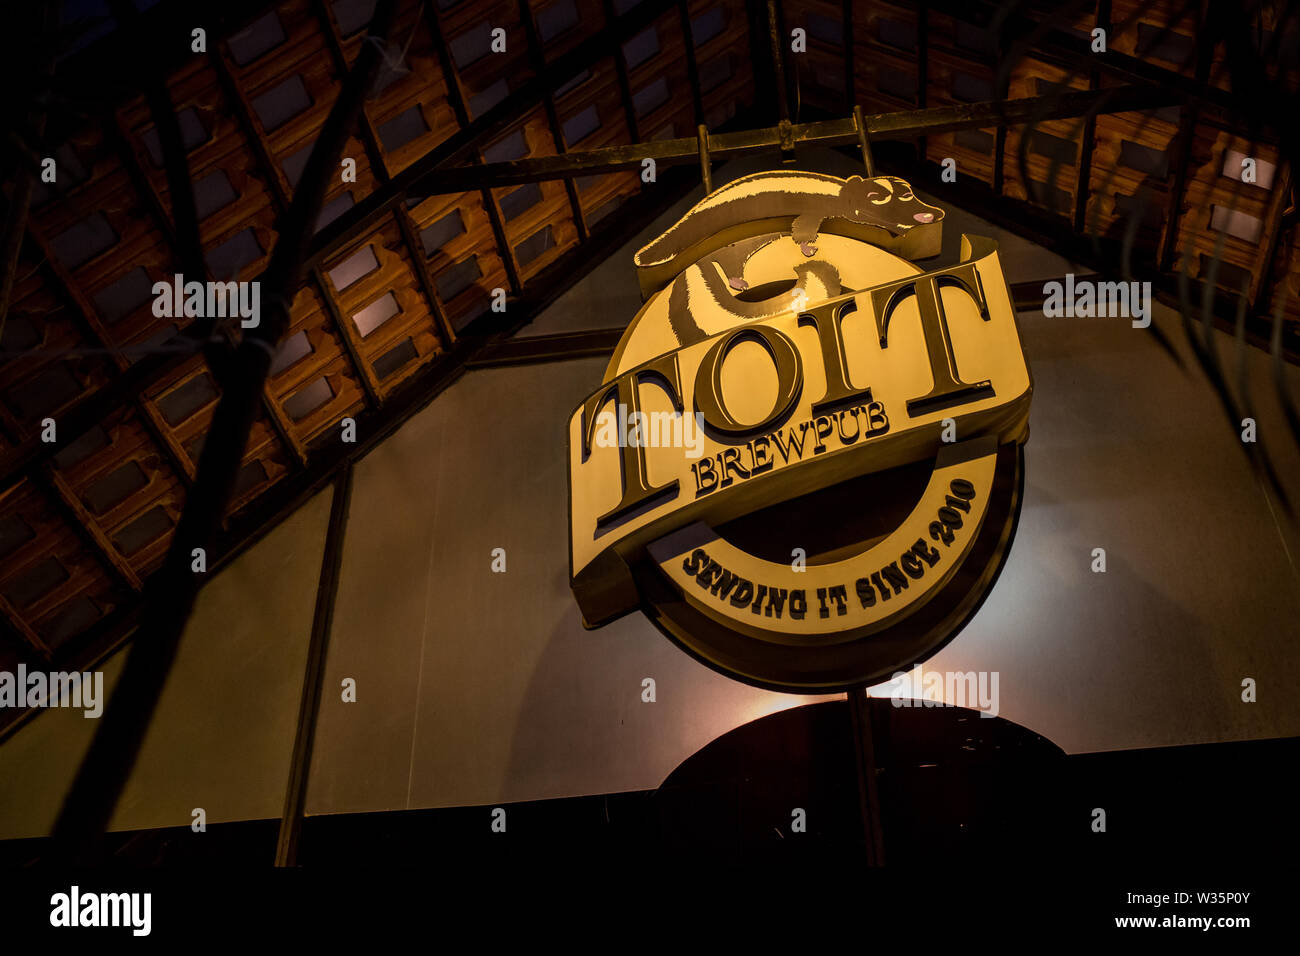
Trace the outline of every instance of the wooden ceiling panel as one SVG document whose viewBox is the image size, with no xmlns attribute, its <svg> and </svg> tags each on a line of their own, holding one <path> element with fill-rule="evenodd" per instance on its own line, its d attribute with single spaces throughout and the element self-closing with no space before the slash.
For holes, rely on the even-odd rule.
<svg viewBox="0 0 1300 956">
<path fill-rule="evenodd" d="M 400 11 L 374 87 L 365 105 L 365 112 L 388 176 L 394 175 L 450 137 L 459 127 L 429 25 L 430 20 L 421 4 L 408 0 L 400 5 Z M 349 64 L 359 48 L 361 37 L 357 33 L 343 47 Z"/>
<path fill-rule="evenodd" d="M 84 526 L 89 530 L 124 577 L 137 588 L 161 560 L 183 505 L 185 488 L 163 449 L 158 446 L 135 414 L 123 412 L 110 417 L 75 446 L 56 457 L 51 475 L 55 488 L 64 496 Z"/>
<path fill-rule="evenodd" d="M 1135 243 L 1151 251 L 1162 246 L 1167 223 L 1163 212 L 1167 206 L 1173 170 L 1170 159 L 1178 126 L 1149 112 L 1099 115 L 1096 120 L 1093 159 L 1089 173 L 1086 227 L 1100 234 L 1118 238 L 1123 235 L 1132 217 L 1138 216 Z"/>
<path fill-rule="evenodd" d="M 461 94 L 468 107 L 471 119 L 479 116 L 533 79 L 536 75 L 530 63 L 528 43 L 517 0 L 492 0 L 492 2 L 459 3 L 448 9 L 438 9 L 437 16 Z M 494 53 L 492 31 L 504 30 L 504 50 Z"/>
<path fill-rule="evenodd" d="M 563 180 L 551 180 L 533 184 L 537 188 L 517 207 L 511 205 L 510 198 L 526 187 L 490 190 L 500 210 L 510 254 L 521 278 L 527 281 L 578 242 L 578 233 Z M 484 147 L 484 157 L 490 161 L 499 156 L 502 161 L 519 155 L 538 156 L 555 154 L 554 135 L 543 109 L 537 108 L 522 122 L 511 127 L 501 137 Z"/>
<path fill-rule="evenodd" d="M 435 294 L 447 315 L 457 322 L 473 317 L 489 307 L 494 289 L 508 289 L 509 280 L 499 252 L 491 220 L 480 193 L 464 193 L 429 198 L 408 209 L 435 287 Z"/>
<path fill-rule="evenodd" d="M 545 60 L 550 63 L 570 51 L 582 41 L 596 34 L 606 22 L 605 7 L 603 0 L 532 0 L 529 5 Z"/>
<path fill-rule="evenodd" d="M 94 353 L 95 344 L 65 302 L 49 284 L 49 274 L 41 262 L 24 257 L 19 261 L 11 309 L 5 322 L 4 345 L 23 354 L 21 359 L 0 363 L 0 421 L 14 443 L 33 441 L 48 427 L 42 424 L 48 418 L 56 422 L 68 408 L 106 384 L 113 374 L 113 367 L 107 356 Z"/>
<path fill-rule="evenodd" d="M 70 633 L 68 611 L 83 609 L 88 601 L 97 621 L 115 606 L 112 583 L 101 563 L 82 542 L 81 534 L 65 520 L 47 494 L 30 480 L 23 480 L 0 493 L 0 514 L 12 527 L 7 531 L 6 540 L 22 542 L 0 555 L 0 606 L 13 626 L 40 656 L 47 657 L 76 632 Z M 95 621 L 84 621 L 82 629 Z"/>
<path fill-rule="evenodd" d="M 422 290 L 416 263 L 412 262 L 402 232 L 395 219 L 391 218 L 327 264 L 325 270 L 338 312 L 351 327 L 348 331 L 359 344 L 359 353 L 378 383 L 381 395 L 386 395 L 418 368 L 446 349 L 435 316 Z M 374 265 L 359 267 L 349 265 L 357 255 L 371 257 Z M 392 353 L 397 348 L 405 348 L 404 352 Z"/>
<path fill-rule="evenodd" d="M 309 286 L 303 288 L 295 299 L 290 327 L 273 363 L 267 387 L 273 399 L 293 425 L 294 432 L 309 448 L 320 438 L 335 434 L 341 420 L 360 411 L 366 404 L 365 390 L 351 361 L 336 324 L 315 289 Z M 328 390 L 327 397 L 319 383 L 323 379 Z"/>
</svg>

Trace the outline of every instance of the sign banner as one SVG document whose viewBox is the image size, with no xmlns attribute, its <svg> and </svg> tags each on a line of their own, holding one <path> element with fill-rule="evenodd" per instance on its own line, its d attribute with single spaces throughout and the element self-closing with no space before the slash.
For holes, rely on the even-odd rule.
<svg viewBox="0 0 1300 956">
<path fill-rule="evenodd" d="M 857 684 L 915 661 L 886 660 L 899 635 L 888 633 L 938 600 L 949 613 L 983 596 L 968 585 L 992 576 L 961 568 L 994 540 L 988 559 L 995 575 L 1014 525 L 1032 385 L 1015 324 L 1014 308 L 992 240 L 964 235 L 959 263 L 925 272 L 882 246 L 934 254 L 943 212 L 918 201 L 904 181 L 888 177 L 843 180 L 807 173 L 766 173 L 743 178 L 713 193 L 636 256 L 648 300 L 629 326 L 600 384 L 572 414 L 568 426 L 572 587 L 587 625 L 595 627 L 640 607 L 686 650 L 735 677 L 765 686 L 817 692 Z M 892 526 L 872 528 L 868 540 L 839 541 L 840 527 L 885 520 Z M 952 634 L 928 633 L 922 642 L 932 651 Z"/>
</svg>

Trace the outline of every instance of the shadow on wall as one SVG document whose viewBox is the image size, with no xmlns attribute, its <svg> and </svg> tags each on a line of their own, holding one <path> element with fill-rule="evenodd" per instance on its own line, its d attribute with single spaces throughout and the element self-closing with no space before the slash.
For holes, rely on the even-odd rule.
<svg viewBox="0 0 1300 956">
<path fill-rule="evenodd" d="M 865 839 L 851 718 L 847 700 L 798 707 L 754 721 L 723 735 L 693 755 L 669 775 L 655 795 L 664 847 L 667 852 L 743 864 L 774 861 L 863 863 Z M 966 857 L 991 859 L 1002 853 L 1027 858 L 1052 851 L 1063 838 L 1060 791 L 1064 751 L 1043 737 L 1006 719 L 982 717 L 977 711 L 943 705 L 904 707 L 887 698 L 870 698 L 886 864 L 907 866 Z"/>
<path fill-rule="evenodd" d="M 654 788 L 684 758 L 733 728 L 774 712 L 837 696 L 806 696 L 761 690 L 725 676 L 696 661 L 665 637 L 637 611 L 595 630 L 584 630 L 576 604 L 571 603 L 554 622 L 514 711 L 509 758 L 503 770 L 502 799 L 547 799 L 589 793 L 613 793 Z M 567 568 L 560 566 L 558 586 L 568 589 Z"/>
<path fill-rule="evenodd" d="M 1290 866 L 1300 843 L 1300 825 L 1293 812 L 1293 790 L 1284 782 L 1292 775 L 1300 738 L 1121 751 L 1068 756 L 1054 743 L 1018 724 L 952 706 L 898 706 L 888 698 L 870 699 L 886 867 L 923 870 L 988 890 L 979 884 L 1012 863 L 1048 880 L 1039 889 L 1059 897 L 1062 884 L 1090 872 L 1112 876 L 1177 865 L 1186 873 L 1246 872 L 1251 865 Z M 735 729 L 702 748 L 669 775 L 642 814 L 657 836 L 657 851 L 680 866 L 683 862 L 865 864 L 865 842 L 848 702 L 834 701 L 787 710 Z M 792 825 L 798 809 L 805 811 L 806 831 L 796 832 Z"/>
</svg>

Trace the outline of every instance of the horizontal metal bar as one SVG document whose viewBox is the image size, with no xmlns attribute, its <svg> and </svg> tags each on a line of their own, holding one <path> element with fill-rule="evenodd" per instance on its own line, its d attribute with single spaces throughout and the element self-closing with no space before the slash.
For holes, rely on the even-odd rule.
<svg viewBox="0 0 1300 956">
<path fill-rule="evenodd" d="M 1065 282 L 1064 276 L 1055 276 L 1050 278 L 1023 281 L 1009 285 L 1014 309 L 1018 312 L 1042 309 L 1048 295 L 1043 291 L 1046 284 L 1055 281 Z M 1076 275 L 1073 281 L 1077 284 L 1103 281 L 1103 276 L 1099 273 L 1089 273 L 1082 275 Z"/>
<path fill-rule="evenodd" d="M 507 339 L 484 349 L 465 365 L 470 369 L 540 363 L 609 355 L 613 352 L 626 330 L 621 327 Z"/>
<path fill-rule="evenodd" d="M 903 140 L 945 132 L 1083 116 L 1092 112 L 1107 113 L 1156 108 L 1181 101 L 1177 94 L 1154 88 L 1126 86 L 1092 91 L 865 115 L 866 130 L 871 140 Z M 441 169 L 408 185 L 407 193 L 411 198 L 464 192 L 474 189 L 582 176 L 640 168 L 647 158 L 662 166 L 699 162 L 699 138 L 691 137 L 614 146 L 593 150 Z M 710 159 L 721 160 L 782 150 L 781 129 L 772 127 L 709 135 Z M 860 143 L 860 134 L 851 117 L 793 125 L 793 144 L 829 147 Z"/>
<path fill-rule="evenodd" d="M 626 331 L 624 326 L 506 339 L 485 348 L 466 362 L 466 368 L 471 369 L 542 363 L 606 356 L 613 352 Z M 1010 285 L 1015 310 L 1022 311 L 1041 308 L 1045 298 L 1043 287 L 1048 280 L 1031 280 Z M 1095 273 L 1077 277 L 1077 281 L 1099 281 L 1101 276 Z"/>
<path fill-rule="evenodd" d="M 309 269 L 388 214 L 406 196 L 443 195 L 499 186 L 640 168 L 646 157 L 667 166 L 699 162 L 699 138 L 663 140 L 505 162 L 440 169 L 437 165 L 459 155 L 482 134 L 482 128 L 466 129 L 413 165 L 314 238 L 307 260 Z M 935 133 L 1084 115 L 1155 108 L 1179 101 L 1178 95 L 1159 89 L 1127 86 L 1028 98 L 866 115 L 866 129 L 871 140 L 895 140 Z M 183 358 L 163 355 L 132 365 L 100 391 L 85 408 L 76 405 L 59 431 L 71 441 L 101 419 L 106 409 L 117 406 L 125 395 L 134 394 Z M 780 151 L 783 141 L 780 126 L 709 135 L 710 159 L 724 159 Z M 796 145 L 843 146 L 861 141 L 853 116 L 794 125 L 790 132 Z M 60 446 L 35 445 L 16 456 L 0 488 L 57 451 Z"/>
</svg>

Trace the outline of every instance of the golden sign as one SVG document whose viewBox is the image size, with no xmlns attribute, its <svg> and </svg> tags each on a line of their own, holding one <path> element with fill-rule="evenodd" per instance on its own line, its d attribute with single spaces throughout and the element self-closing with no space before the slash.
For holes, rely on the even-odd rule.
<svg viewBox="0 0 1300 956">
<path fill-rule="evenodd" d="M 999 572 L 1018 517 L 1031 384 L 995 242 L 963 235 L 960 263 L 926 272 L 907 261 L 939 253 L 943 212 L 916 199 L 906 181 L 891 177 L 841 179 L 805 172 L 767 172 L 744 177 L 714 191 L 634 257 L 646 303 L 629 325 L 598 388 L 573 412 L 569 424 L 571 584 L 587 627 L 598 627 L 638 607 L 687 652 L 738 679 L 772 688 L 816 693 L 874 682 L 932 655 L 973 613 Z"/>
</svg>

